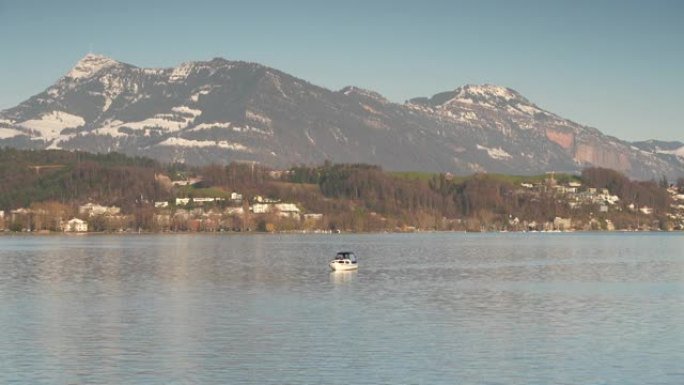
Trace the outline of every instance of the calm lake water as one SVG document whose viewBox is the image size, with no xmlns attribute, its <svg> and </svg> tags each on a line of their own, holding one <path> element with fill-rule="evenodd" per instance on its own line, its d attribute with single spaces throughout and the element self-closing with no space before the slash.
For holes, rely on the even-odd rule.
<svg viewBox="0 0 684 385">
<path fill-rule="evenodd" d="M 684 384 L 684 234 L 436 234 L 292 235 L 0 236 L 0 384 L 546 384 Z M 326 262 L 340 249 L 355 250 L 361 264 L 358 273 L 330 273 Z"/>
</svg>

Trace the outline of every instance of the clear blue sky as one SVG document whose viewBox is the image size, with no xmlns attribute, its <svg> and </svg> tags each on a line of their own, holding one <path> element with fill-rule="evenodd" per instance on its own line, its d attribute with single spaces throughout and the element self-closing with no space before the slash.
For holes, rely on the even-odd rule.
<svg viewBox="0 0 684 385">
<path fill-rule="evenodd" d="M 680 116 L 684 103 L 684 0 L 620 1 L 597 0 L 481 1 L 356 1 L 176 1 L 56 1 L 0 0 L 0 109 L 9 108 L 50 86 L 90 50 L 138 66 L 172 67 L 186 61 L 210 59 L 214 57 L 259 62 L 333 90 L 350 84 L 374 90 L 396 102 L 453 89 L 466 83 L 491 83 L 514 88 L 540 106 L 573 120 L 626 140 L 659 139 L 684 141 L 684 125 Z"/>
</svg>

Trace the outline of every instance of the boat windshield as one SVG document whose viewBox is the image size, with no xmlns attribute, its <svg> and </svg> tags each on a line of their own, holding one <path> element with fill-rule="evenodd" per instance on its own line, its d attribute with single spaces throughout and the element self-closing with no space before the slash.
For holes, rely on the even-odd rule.
<svg viewBox="0 0 684 385">
<path fill-rule="evenodd" d="M 356 262 L 357 259 L 354 253 L 350 252 L 340 252 L 335 256 L 335 260 L 343 260 L 347 259 L 353 262 Z"/>
</svg>

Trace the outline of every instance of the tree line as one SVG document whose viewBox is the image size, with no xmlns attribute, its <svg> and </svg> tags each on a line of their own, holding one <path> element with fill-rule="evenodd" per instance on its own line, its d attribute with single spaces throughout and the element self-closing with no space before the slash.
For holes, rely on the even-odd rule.
<svg viewBox="0 0 684 385">
<path fill-rule="evenodd" d="M 551 221 L 556 217 L 571 217 L 586 221 L 599 213 L 596 207 L 572 207 L 568 201 L 559 197 L 551 185 L 552 181 L 579 181 L 587 188 L 605 189 L 620 197 L 621 209 L 627 210 L 628 205 L 652 207 L 658 220 L 666 222 L 665 214 L 671 204 L 667 191 L 668 181 L 633 181 L 617 171 L 599 168 L 587 168 L 579 175 L 516 177 L 480 173 L 465 177 L 457 177 L 447 174 L 417 174 L 388 172 L 377 166 L 365 164 L 334 164 L 328 161 L 319 166 L 297 166 L 284 171 L 274 170 L 252 163 L 236 163 L 195 167 L 179 164 L 161 164 L 150 159 L 129 157 L 119 154 L 95 154 L 54 150 L 33 151 L 2 148 L 0 154 L 0 210 L 9 210 L 39 204 L 66 210 L 87 202 L 119 206 L 124 213 L 135 214 L 135 225 L 145 228 L 151 227 L 155 201 L 172 201 L 176 197 L 203 194 L 225 195 L 233 191 L 242 193 L 246 204 L 258 195 L 299 205 L 305 213 L 319 213 L 324 215 L 323 228 L 359 231 L 393 230 L 414 227 L 424 229 L 503 229 L 516 218 L 539 222 Z M 171 186 L 170 179 L 199 179 L 194 185 L 180 188 Z M 538 187 L 533 190 L 521 188 L 521 182 L 535 183 Z M 684 178 L 679 178 L 675 185 L 684 193 Z M 615 217 L 628 225 L 634 216 Z"/>
</svg>

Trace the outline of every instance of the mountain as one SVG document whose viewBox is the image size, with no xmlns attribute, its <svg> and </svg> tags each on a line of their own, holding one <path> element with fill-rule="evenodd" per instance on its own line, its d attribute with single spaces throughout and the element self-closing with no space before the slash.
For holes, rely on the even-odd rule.
<svg viewBox="0 0 684 385">
<path fill-rule="evenodd" d="M 544 110 L 513 90 L 495 85 L 468 85 L 430 97 L 414 98 L 403 104 L 392 103 L 376 92 L 350 86 L 338 91 L 328 90 L 269 67 L 257 64 L 223 59 L 185 63 L 175 68 L 141 68 L 100 55 L 88 54 L 53 85 L 15 107 L 0 112 L 0 145 L 22 148 L 49 148 L 76 149 L 93 152 L 119 152 L 193 164 L 240 162 L 256 162 L 279 169 L 301 164 L 319 164 L 325 161 L 378 164 L 388 170 L 411 170 L 455 173 L 492 172 L 512 174 L 537 174 L 550 171 L 573 172 L 587 166 L 597 166 L 615 169 L 640 179 L 658 178 L 664 175 L 672 178 L 684 175 L 684 147 L 656 150 L 646 145 L 628 143 Z"/>
</svg>

